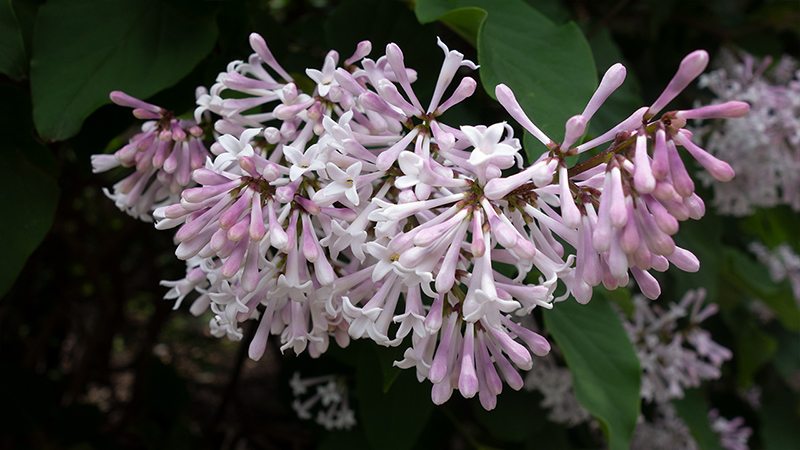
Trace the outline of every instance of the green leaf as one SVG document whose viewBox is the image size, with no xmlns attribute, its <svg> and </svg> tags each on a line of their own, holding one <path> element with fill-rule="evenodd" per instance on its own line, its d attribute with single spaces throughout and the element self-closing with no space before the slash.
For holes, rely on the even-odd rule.
<svg viewBox="0 0 800 450">
<path fill-rule="evenodd" d="M 709 408 L 703 393 L 700 389 L 684 389 L 684 397 L 681 399 L 673 400 L 672 403 L 675 407 L 678 414 L 684 422 L 690 429 L 698 445 L 701 450 L 722 450 L 720 445 L 718 436 L 712 429 L 708 419 L 708 414 Z"/>
<path fill-rule="evenodd" d="M 617 305 L 628 318 L 632 317 L 636 308 L 632 300 L 630 289 L 624 288 L 619 288 L 610 291 L 601 285 L 594 288 L 594 292 L 603 296 L 607 299 L 617 304 Z"/>
<path fill-rule="evenodd" d="M 672 288 L 672 297 L 679 298 L 687 291 L 702 286 L 707 290 L 707 302 L 715 302 L 720 303 L 729 299 L 720 298 L 719 291 L 719 275 L 723 261 L 723 256 L 720 250 L 723 246 L 722 241 L 722 230 L 724 229 L 726 220 L 719 217 L 708 211 L 701 221 L 688 220 L 681 223 L 679 233 L 673 237 L 677 245 L 694 253 L 701 262 L 699 272 L 689 273 L 676 270 L 669 271 L 676 281 L 673 286 L 664 286 L 664 288 Z M 721 304 L 722 309 L 726 307 Z"/>
<path fill-rule="evenodd" d="M 629 447 L 629 442 L 640 412 L 640 370 L 639 361 L 617 314 L 605 298 L 599 295 L 585 306 L 571 300 L 559 303 L 551 310 L 544 312 L 545 323 L 562 352 L 572 373 L 574 391 L 581 404 L 598 419 L 611 449 L 625 449 Z"/>
<path fill-rule="evenodd" d="M 376 347 L 375 349 L 377 353 L 383 377 L 382 392 L 387 393 L 402 371 L 400 368 L 393 365 L 393 361 L 398 361 L 404 359 L 404 349 L 411 345 L 407 339 L 406 344 L 396 347 Z"/>
<path fill-rule="evenodd" d="M 578 27 L 573 22 L 558 26 L 524 2 L 517 0 L 508 0 L 501 2 L 485 0 L 419 0 L 415 6 L 418 20 L 425 23 L 443 18 L 452 10 L 464 8 L 479 8 L 487 11 L 487 16 L 478 32 L 477 41 L 481 80 L 486 91 L 493 97 L 496 85 L 503 82 L 511 88 L 520 104 L 537 126 L 554 141 L 559 141 L 563 134 L 565 121 L 571 116 L 581 113 L 593 93 L 597 83 L 596 69 L 589 45 Z M 533 160 L 546 148 L 542 145 L 526 146 L 526 151 Z M 473 10 L 471 17 L 474 25 L 477 16 Z"/>
<path fill-rule="evenodd" d="M 800 371 L 800 335 L 797 333 L 778 328 L 769 330 L 774 333 L 778 341 L 778 347 L 773 357 L 772 361 L 776 368 L 779 374 L 783 377 L 784 381 L 789 382 L 795 375 L 797 371 Z"/>
<path fill-rule="evenodd" d="M 737 360 L 739 385 L 744 388 L 748 388 L 752 385 L 755 375 L 761 368 L 765 364 L 770 361 L 778 346 L 777 340 L 773 336 L 761 331 L 755 324 L 751 324 L 745 328 L 737 329 Z"/>
<path fill-rule="evenodd" d="M 757 213 L 739 220 L 739 226 L 743 232 L 757 236 L 762 243 L 771 248 L 788 241 L 798 252 L 800 244 L 800 214 L 794 211 L 787 205 L 779 205 L 775 207 L 767 209 L 759 209 Z"/>
<path fill-rule="evenodd" d="M 0 260 L 0 298 L 8 291 L 23 268 L 28 258 L 44 239 L 53 221 L 60 192 L 55 175 L 56 160 L 49 151 L 33 139 L 30 118 L 30 101 L 26 93 L 6 85 L 0 85 L 0 98 L 16 107 L 0 109 L 0 134 L 7 137 L 0 141 L 0 211 L 0 231 L 5 241 L 3 256 Z"/>
<path fill-rule="evenodd" d="M 773 450 L 800 448 L 800 429 L 797 425 L 800 421 L 800 398 L 786 386 L 781 383 L 764 392 L 760 411 L 761 425 L 761 434 L 765 449 Z"/>
<path fill-rule="evenodd" d="M 738 383 L 741 388 L 746 389 L 752 385 L 755 375 L 765 364 L 769 362 L 778 348 L 778 340 L 773 336 L 762 329 L 751 313 L 742 307 L 732 311 L 722 311 L 723 318 L 730 329 L 736 331 L 736 349 L 734 353 L 737 367 Z"/>
<path fill-rule="evenodd" d="M 20 25 L 18 21 L 10 0 L 0 0 L 0 72 L 7 75 L 13 80 L 20 81 L 27 73 L 28 64 Z"/>
<path fill-rule="evenodd" d="M 191 9 L 178 10 L 169 3 L 156 0 L 125 0 L 110 2 L 103 0 L 52 0 L 39 9 L 34 32 L 31 65 L 31 86 L 34 121 L 41 137 L 52 140 L 63 140 L 77 133 L 86 117 L 102 105 L 110 102 L 108 95 L 111 90 L 121 90 L 135 97 L 146 98 L 177 82 L 191 71 L 212 49 L 217 37 L 217 26 L 209 17 L 195 16 Z"/>
<path fill-rule="evenodd" d="M 453 30 L 476 48 L 478 44 L 478 34 L 480 29 L 488 15 L 486 11 L 480 8 L 471 7 L 458 9 L 449 12 L 440 17 L 439 20 Z"/>
<path fill-rule="evenodd" d="M 382 372 L 374 346 L 360 346 L 359 351 L 359 360 L 356 372 L 356 393 L 358 400 L 359 421 L 372 448 L 387 450 L 405 450 L 415 448 L 415 444 L 426 425 L 434 407 L 430 397 L 430 383 L 418 383 L 413 370 L 402 371 L 392 385 L 388 392 L 384 392 Z"/>
<path fill-rule="evenodd" d="M 774 283 L 767 267 L 757 262 L 746 254 L 733 248 L 724 248 L 727 263 L 722 273 L 730 284 L 751 296 L 760 300 L 770 308 L 784 327 L 795 331 L 800 330 L 800 310 L 795 300 L 790 282 L 786 280 L 779 284 Z"/>
</svg>

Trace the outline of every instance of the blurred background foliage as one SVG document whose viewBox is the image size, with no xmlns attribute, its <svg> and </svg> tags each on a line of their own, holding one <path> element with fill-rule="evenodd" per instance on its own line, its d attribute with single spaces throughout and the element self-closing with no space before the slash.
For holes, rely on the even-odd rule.
<svg viewBox="0 0 800 450">
<path fill-rule="evenodd" d="M 358 41 L 370 38 L 376 51 L 395 41 L 406 53 L 406 64 L 421 74 L 415 88 L 422 98 L 432 91 L 441 64 L 435 36 L 476 61 L 480 45 L 468 31 L 478 18 L 460 16 L 421 25 L 412 2 L 369 0 L 267 0 L 248 2 L 193 2 L 177 0 L 0 0 L 0 205 L 4 250 L 0 265 L 0 398 L 8 413 L 0 425 L 0 447 L 24 449 L 185 448 L 243 449 L 304 448 L 602 448 L 605 444 L 599 430 L 583 425 L 571 428 L 548 422 L 537 392 L 505 392 L 492 413 L 457 395 L 441 408 L 432 406 L 429 385 L 417 383 L 413 373 L 390 368 L 399 352 L 356 341 L 347 350 L 332 349 L 317 361 L 278 352 L 274 339 L 259 363 L 246 358 L 247 338 L 241 343 L 211 337 L 206 329 L 210 314 L 197 318 L 161 299 L 165 291 L 158 281 L 182 278 L 185 266 L 174 258 L 171 237 L 120 213 L 100 189 L 116 181 L 115 174 L 92 175 L 89 155 L 115 150 L 139 126 L 128 110 L 109 103 L 108 92 L 117 88 L 182 114 L 193 111 L 195 87 L 209 86 L 229 61 L 248 57 L 248 34 L 261 33 L 284 68 L 302 77 L 304 67 L 320 67 L 328 48 L 349 56 Z M 723 312 L 706 324 L 718 342 L 734 351 L 734 359 L 723 366 L 723 377 L 689 393 L 675 406 L 703 448 L 717 448 L 705 421 L 710 402 L 726 417 L 743 416 L 754 430 L 750 448 L 786 449 L 800 446 L 798 399 L 800 360 L 800 317 L 788 280 L 777 286 L 745 246 L 756 239 L 771 247 L 785 241 L 800 252 L 800 220 L 788 207 L 778 207 L 736 220 L 709 212 L 701 222 L 685 223 L 675 242 L 695 252 L 703 264 L 699 274 L 672 271 L 661 278 L 665 301 L 677 301 L 686 290 L 704 286 Z M 702 47 L 714 58 L 724 48 L 740 48 L 757 56 L 800 55 L 800 4 L 796 1 L 740 0 L 678 1 L 528 0 L 529 4 L 557 25 L 574 22 L 590 43 L 598 74 L 619 60 L 629 68 L 626 86 L 590 133 L 606 129 L 627 112 L 656 98 L 686 53 Z M 330 432 L 293 414 L 288 380 L 296 370 L 305 376 L 339 373 L 349 381 L 359 424 L 353 430 Z M 446 118 L 454 123 L 493 123 L 507 116 L 481 87 L 472 100 Z M 762 324 L 748 308 L 752 298 L 763 300 L 779 319 Z M 736 394 L 757 385 L 762 389 L 762 409 L 755 412 Z M 696 97 L 707 103 L 711 93 L 691 88 L 678 101 L 689 107 Z M 473 2 L 434 2 L 451 8 Z M 625 307 L 625 294 L 611 298 Z"/>
</svg>

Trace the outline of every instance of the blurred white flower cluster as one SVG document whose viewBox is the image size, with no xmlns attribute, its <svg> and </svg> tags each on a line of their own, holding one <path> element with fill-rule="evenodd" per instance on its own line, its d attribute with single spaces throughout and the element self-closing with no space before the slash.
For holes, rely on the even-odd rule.
<svg viewBox="0 0 800 450">
<path fill-rule="evenodd" d="M 772 280 L 777 283 L 781 282 L 788 278 L 792 287 L 793 294 L 796 302 L 800 305 L 800 257 L 788 243 L 782 243 L 772 249 L 759 242 L 753 242 L 747 247 L 757 258 L 763 264 L 768 268 Z"/>
<path fill-rule="evenodd" d="M 749 54 L 729 52 L 723 55 L 721 68 L 700 77 L 698 86 L 710 89 L 717 97 L 713 104 L 736 100 L 749 102 L 751 108 L 750 113 L 740 120 L 710 124 L 706 123 L 694 133 L 704 135 L 708 152 L 729 161 L 737 175 L 731 182 L 723 184 L 703 174 L 697 175 L 713 186 L 714 192 L 713 206 L 722 214 L 742 216 L 754 213 L 756 208 L 767 208 L 782 204 L 789 205 L 794 211 L 800 211 L 800 73 L 796 59 L 786 55 L 773 65 L 770 56 L 759 61 Z"/>
<path fill-rule="evenodd" d="M 633 296 L 635 311 L 630 319 L 621 313 L 622 322 L 635 349 L 642 368 L 640 395 L 645 402 L 654 406 L 652 417 L 648 419 L 641 415 L 631 440 L 631 449 L 698 449 L 690 430 L 676 412 L 670 400 L 683 398 L 685 388 L 699 387 L 702 381 L 721 377 L 721 364 L 732 357 L 732 352 L 712 340 L 710 333 L 700 327 L 700 323 L 717 312 L 717 304 L 704 305 L 705 289 L 687 292 L 678 304 L 672 303 L 666 311 L 640 295 Z M 591 414 L 582 407 L 574 394 L 570 369 L 558 364 L 552 352 L 541 359 L 527 374 L 525 380 L 526 389 L 540 391 L 544 397 L 539 406 L 549 409 L 548 420 L 571 427 L 587 422 L 595 426 Z M 745 426 L 741 416 L 730 420 L 720 417 L 717 410 L 713 410 L 709 415 L 709 425 L 719 434 L 721 445 L 728 450 L 744 450 L 752 429 Z"/>
<path fill-rule="evenodd" d="M 294 398 L 291 406 L 300 419 L 307 420 L 314 418 L 315 422 L 329 430 L 349 429 L 356 425 L 355 412 L 349 407 L 349 391 L 346 383 L 341 378 L 334 375 L 329 375 L 306 378 L 301 378 L 299 372 L 295 372 L 289 382 Z M 316 416 L 312 413 L 314 409 L 318 410 Z"/>
</svg>

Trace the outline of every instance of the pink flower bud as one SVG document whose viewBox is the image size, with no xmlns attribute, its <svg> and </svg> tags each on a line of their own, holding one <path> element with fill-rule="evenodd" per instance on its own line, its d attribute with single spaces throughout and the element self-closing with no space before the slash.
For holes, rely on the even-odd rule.
<svg viewBox="0 0 800 450">
<path fill-rule="evenodd" d="M 641 270 L 632 266 L 631 271 L 640 289 L 645 296 L 646 297 L 652 300 L 656 299 L 660 296 L 661 290 L 658 282 L 653 275 L 646 271 Z"/>
<path fill-rule="evenodd" d="M 353 55 L 349 58 L 344 61 L 344 65 L 350 65 L 357 61 L 361 60 L 365 57 L 371 52 L 372 46 L 371 42 L 369 40 L 365 40 L 358 43 L 355 51 Z"/>
<path fill-rule="evenodd" d="M 478 83 L 471 77 L 464 77 L 462 79 L 450 98 L 436 108 L 436 112 L 439 114 L 443 113 L 451 107 L 461 102 L 474 94 Z"/>
<path fill-rule="evenodd" d="M 635 166 L 634 179 L 634 185 L 639 194 L 646 194 L 652 192 L 656 184 L 656 180 L 652 173 L 650 159 L 647 153 L 647 136 L 644 129 L 640 129 L 636 139 L 634 159 Z"/>
<path fill-rule="evenodd" d="M 694 254 L 687 250 L 676 246 L 674 252 L 670 255 L 666 257 L 669 261 L 679 269 L 683 271 L 693 273 L 698 271 L 700 267 L 700 263 L 698 258 Z"/>
<path fill-rule="evenodd" d="M 258 33 L 252 33 L 249 38 L 250 45 L 262 60 L 288 82 L 292 82 L 293 80 L 291 76 L 280 66 L 272 54 L 263 38 Z"/>
<path fill-rule="evenodd" d="M 656 101 L 650 107 L 645 117 L 648 120 L 653 117 L 681 92 L 696 78 L 705 70 L 709 60 L 709 54 L 704 50 L 697 50 L 686 56 L 682 61 L 676 74 Z"/>
<path fill-rule="evenodd" d="M 583 115 L 576 115 L 567 120 L 565 127 L 566 129 L 564 139 L 562 143 L 562 151 L 566 151 L 584 134 L 588 120 Z"/>
<path fill-rule="evenodd" d="M 585 117 L 587 121 L 591 119 L 595 113 L 599 108 L 614 91 L 621 86 L 625 79 L 626 75 L 626 69 L 621 63 L 616 63 L 609 68 L 604 75 L 598 87 L 581 115 Z"/>
<path fill-rule="evenodd" d="M 528 117 L 517 101 L 511 89 L 503 84 L 496 85 L 495 94 L 497 99 L 510 115 L 521 125 L 535 137 L 549 148 L 553 145 L 553 141 L 544 134 Z"/>
<path fill-rule="evenodd" d="M 122 106 L 150 111 L 154 113 L 163 114 L 163 108 L 156 106 L 133 97 L 121 91 L 112 91 L 109 96 L 112 101 L 117 105 Z"/>
<path fill-rule="evenodd" d="M 151 120 L 160 119 L 163 115 L 159 112 L 155 112 L 148 110 L 140 108 L 133 109 L 133 114 L 137 119 L 146 120 Z"/>
<path fill-rule="evenodd" d="M 674 139 L 688 151 L 715 179 L 725 182 L 729 181 L 733 178 L 735 174 L 731 166 L 725 162 L 718 159 L 707 152 L 692 142 L 690 137 L 688 137 L 682 132 L 685 130 L 680 130 L 674 135 Z"/>
<path fill-rule="evenodd" d="M 564 225 L 569 228 L 577 229 L 580 223 L 581 214 L 575 203 L 570 189 L 568 173 L 566 165 L 562 164 L 559 168 L 559 187 L 561 206 L 561 212 Z"/>
<path fill-rule="evenodd" d="M 458 320 L 458 314 L 451 314 L 447 315 L 447 322 L 443 331 L 430 368 L 428 377 L 432 383 L 436 384 L 443 381 L 448 382 L 449 374 L 448 366 L 449 354 L 451 350 L 451 345 L 456 324 Z"/>
<path fill-rule="evenodd" d="M 461 368 L 458 380 L 459 390 L 464 398 L 471 398 L 477 393 L 479 386 L 475 365 L 474 338 L 474 323 L 467 322 L 464 336 L 463 349 L 461 353 Z"/>
<path fill-rule="evenodd" d="M 628 217 L 625 199 L 625 195 L 621 180 L 621 171 L 619 167 L 613 167 L 610 172 L 611 174 L 611 179 L 610 192 L 603 191 L 603 195 L 609 195 L 610 199 L 608 214 L 612 225 L 617 228 L 623 227 L 627 222 Z"/>
<path fill-rule="evenodd" d="M 682 197 L 688 197 L 694 193 L 694 183 L 687 171 L 678 153 L 676 146 L 672 139 L 668 139 L 666 143 L 667 152 L 669 160 L 670 173 L 675 191 Z"/>
<path fill-rule="evenodd" d="M 744 116 L 750 111 L 750 104 L 740 101 L 730 101 L 724 103 L 706 106 L 694 109 L 677 111 L 674 116 L 679 119 L 700 119 L 723 118 L 739 118 Z"/>
</svg>

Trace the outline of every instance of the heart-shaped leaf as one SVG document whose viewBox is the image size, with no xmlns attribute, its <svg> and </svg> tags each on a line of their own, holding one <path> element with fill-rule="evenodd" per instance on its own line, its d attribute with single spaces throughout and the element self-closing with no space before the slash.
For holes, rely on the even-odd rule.
<svg viewBox="0 0 800 450">
<path fill-rule="evenodd" d="M 189 73 L 213 48 L 217 37 L 216 23 L 209 17 L 194 16 L 191 9 L 177 10 L 171 3 L 155 0 L 129 0 L 109 2 L 104 0 L 51 0 L 39 9 L 34 32 L 31 65 L 31 86 L 34 120 L 37 130 L 44 139 L 63 140 L 77 133 L 86 117 L 99 107 L 110 102 L 108 95 L 111 90 L 121 90 L 138 98 L 146 98 L 175 83 Z"/>
</svg>

